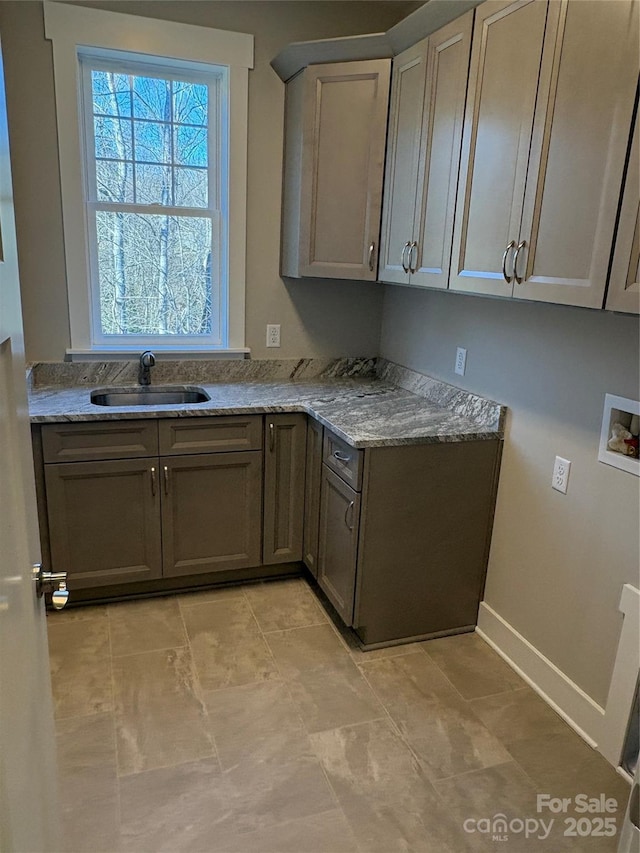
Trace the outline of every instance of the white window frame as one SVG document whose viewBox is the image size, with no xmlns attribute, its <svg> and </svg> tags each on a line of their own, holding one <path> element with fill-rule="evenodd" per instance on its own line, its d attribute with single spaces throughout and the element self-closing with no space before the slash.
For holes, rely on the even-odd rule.
<svg viewBox="0 0 640 853">
<path fill-rule="evenodd" d="M 253 39 L 252 35 L 92 9 L 47 0 L 44 4 L 45 36 L 52 41 L 54 70 L 71 343 L 69 356 L 79 358 L 104 354 L 114 356 L 140 351 L 140 344 L 128 347 L 123 342 L 111 347 L 97 341 L 92 334 L 92 312 L 89 278 L 90 262 L 84 179 L 81 166 L 83 161 L 82 76 L 80 54 L 96 55 L 100 50 L 118 52 L 151 64 L 178 65 L 182 62 L 226 67 L 228 76 L 228 183 L 227 298 L 226 313 L 227 339 L 220 347 L 190 346 L 177 336 L 172 344 L 153 344 L 155 351 L 194 355 L 199 352 L 226 354 L 246 354 L 245 340 L 246 209 L 248 101 L 248 70 L 253 67 Z"/>
</svg>

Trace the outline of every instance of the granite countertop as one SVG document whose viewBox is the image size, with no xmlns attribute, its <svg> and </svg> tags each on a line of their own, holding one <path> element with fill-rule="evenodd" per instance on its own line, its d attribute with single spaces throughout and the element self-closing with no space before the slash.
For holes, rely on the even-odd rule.
<svg viewBox="0 0 640 853">
<path fill-rule="evenodd" d="M 352 446 L 359 448 L 438 442 L 458 442 L 502 437 L 502 407 L 456 388 L 386 362 L 377 364 L 377 376 L 364 370 L 360 376 L 355 370 L 323 369 L 316 376 L 311 368 L 289 370 L 260 368 L 260 376 L 248 369 L 245 376 L 239 376 L 237 366 L 226 372 L 237 375 L 225 376 L 219 365 L 212 371 L 199 366 L 186 374 L 184 364 L 177 379 L 177 370 L 154 373 L 151 381 L 156 385 L 183 383 L 203 388 L 212 399 L 199 404 L 108 407 L 91 404 L 90 393 L 99 387 L 134 387 L 129 370 L 105 371 L 96 367 L 77 377 L 78 384 L 72 383 L 71 371 L 63 370 L 56 374 L 45 366 L 32 368 L 29 408 L 32 423 L 79 422 L 98 420 L 137 419 L 293 412 L 304 412 L 317 419 Z M 434 400 L 424 396 L 426 382 L 427 391 Z M 341 359 L 347 366 L 355 360 Z"/>
</svg>

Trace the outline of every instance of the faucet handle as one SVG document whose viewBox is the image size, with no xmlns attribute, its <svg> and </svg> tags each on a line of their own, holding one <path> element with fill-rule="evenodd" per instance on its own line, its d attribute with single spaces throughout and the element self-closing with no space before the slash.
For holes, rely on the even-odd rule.
<svg viewBox="0 0 640 853">
<path fill-rule="evenodd" d="M 150 351 L 146 351 L 141 354 L 140 359 L 140 364 L 144 367 L 153 367 L 155 364 L 155 355 Z"/>
</svg>

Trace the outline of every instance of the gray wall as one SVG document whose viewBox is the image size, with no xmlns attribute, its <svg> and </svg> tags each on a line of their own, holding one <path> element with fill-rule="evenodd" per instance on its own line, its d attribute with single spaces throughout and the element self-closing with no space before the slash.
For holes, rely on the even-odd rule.
<svg viewBox="0 0 640 853">
<path fill-rule="evenodd" d="M 288 42 L 385 30 L 421 4 L 402 0 L 395 2 L 280 2 L 241 0 L 214 2 L 131 0 L 124 2 L 83 3 L 105 9 L 255 34 L 255 68 L 250 74 L 248 181 L 248 221 L 246 343 L 255 358 L 276 354 L 283 357 L 312 356 L 373 355 L 377 352 L 383 290 L 376 284 L 318 281 L 282 281 L 278 274 L 279 256 L 284 86 L 268 63 Z M 41 1 L 0 2 L 0 22 L 6 73 L 17 230 L 28 360 L 61 360 L 70 344 L 62 224 L 51 44 L 44 39 Z M 282 324 L 282 348 L 276 351 L 265 349 L 266 323 Z"/>
<path fill-rule="evenodd" d="M 485 597 L 487 603 L 599 704 L 605 703 L 622 620 L 617 608 L 623 583 L 639 584 L 639 478 L 596 461 L 605 392 L 639 399 L 639 339 L 637 318 L 584 309 L 483 298 L 385 286 L 380 354 L 391 360 L 494 399 L 510 407 Z M 563 495 L 550 488 L 555 454 L 572 461 L 568 495 Z M 457 345 L 468 349 L 466 376 L 456 376 L 453 369 Z"/>
</svg>

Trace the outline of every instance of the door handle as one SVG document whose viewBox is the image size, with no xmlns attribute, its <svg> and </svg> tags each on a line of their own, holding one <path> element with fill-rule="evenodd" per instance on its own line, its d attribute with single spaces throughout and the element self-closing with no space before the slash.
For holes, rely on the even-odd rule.
<svg viewBox="0 0 640 853">
<path fill-rule="evenodd" d="M 350 532 L 352 532 L 354 528 L 353 523 L 350 525 L 348 519 L 349 512 L 354 510 L 354 501 L 351 501 L 347 507 L 345 511 L 344 522 Z M 353 521 L 353 513 L 351 517 L 352 523 Z"/>
<path fill-rule="evenodd" d="M 274 423 L 270 421 L 269 426 L 269 448 L 270 452 L 273 452 L 275 448 L 275 434 Z"/>
<path fill-rule="evenodd" d="M 415 249 L 416 263 L 417 264 L 418 257 L 418 243 L 415 241 L 413 241 L 410 246 L 410 250 L 408 256 L 408 261 L 409 271 L 411 274 L 415 274 L 418 266 L 413 266 L 412 262 L 413 260 L 413 254 Z"/>
<path fill-rule="evenodd" d="M 506 270 L 506 264 L 508 255 L 510 251 L 514 248 L 516 244 L 514 240 L 511 240 L 506 247 L 502 257 L 502 275 L 508 285 L 513 281 L 513 276 L 508 277 Z"/>
<path fill-rule="evenodd" d="M 153 465 L 150 470 L 151 480 L 151 488 L 152 496 L 156 496 L 156 469 Z"/>
<path fill-rule="evenodd" d="M 370 271 L 374 271 L 374 260 L 375 246 L 375 242 L 372 242 L 369 247 L 368 256 L 368 266 Z"/>
<path fill-rule="evenodd" d="M 32 575 L 36 588 L 36 594 L 41 598 L 45 592 L 50 592 L 52 604 L 55 610 L 59 610 L 63 609 L 67 603 L 69 598 L 69 592 L 66 588 L 67 572 L 50 572 L 44 571 L 42 564 L 34 564 L 32 568 Z"/>
<path fill-rule="evenodd" d="M 344 464 L 348 464 L 351 460 L 351 456 L 346 454 L 341 453 L 341 452 L 336 450 L 333 454 L 334 458 L 340 462 Z"/>
<path fill-rule="evenodd" d="M 401 264 L 403 269 L 406 274 L 409 274 L 410 270 L 405 260 L 405 256 L 408 248 L 409 250 L 411 246 L 411 241 L 407 241 L 404 245 L 402 250 L 401 257 Z"/>
<path fill-rule="evenodd" d="M 167 495 L 169 494 L 169 485 L 170 487 L 169 476 L 170 476 L 168 466 L 165 465 L 163 468 L 164 490 L 164 494 Z"/>
</svg>

